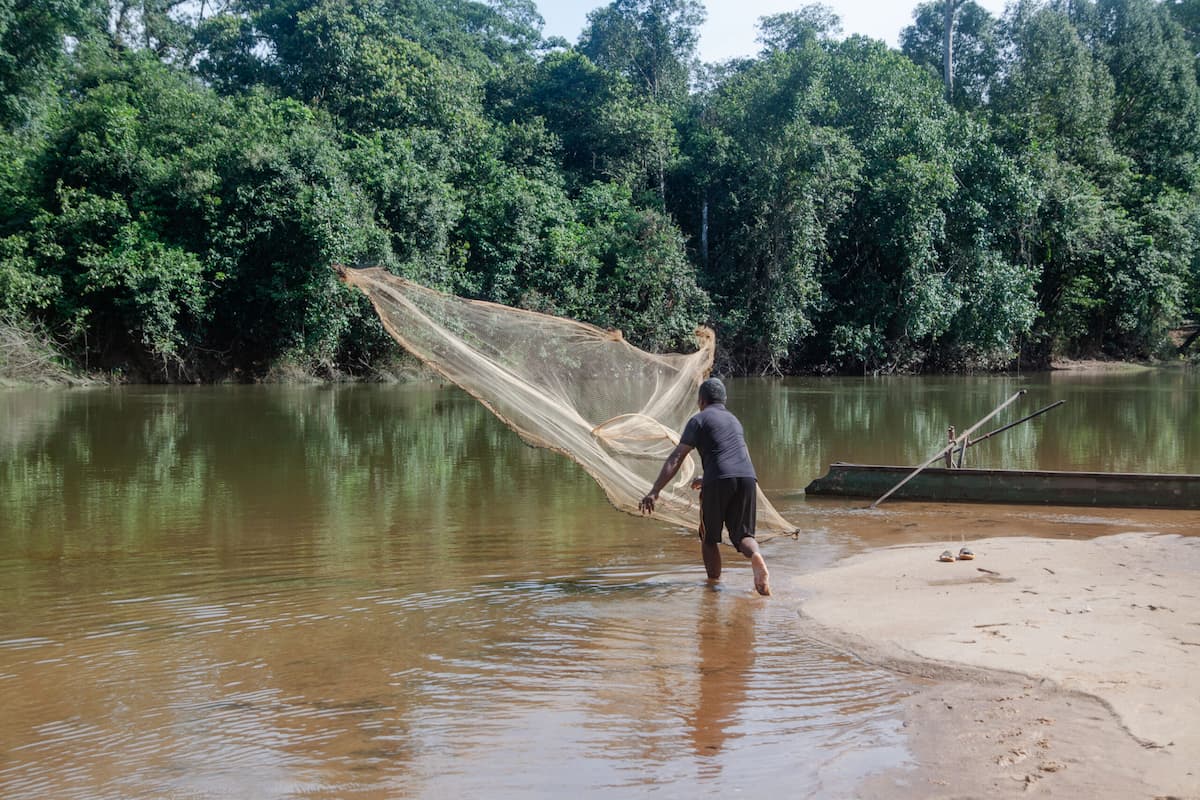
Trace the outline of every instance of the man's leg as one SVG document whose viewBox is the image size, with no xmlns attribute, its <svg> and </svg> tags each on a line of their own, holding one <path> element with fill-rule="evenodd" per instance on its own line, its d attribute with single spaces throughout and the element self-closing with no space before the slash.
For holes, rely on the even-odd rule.
<svg viewBox="0 0 1200 800">
<path fill-rule="evenodd" d="M 761 595 L 770 596 L 769 575 L 765 560 L 754 537 L 755 532 L 757 485 L 755 480 L 750 478 L 738 478 L 737 483 L 737 491 L 729 506 L 726 523 L 729 528 L 735 548 L 751 561 L 755 590 Z M 736 538 L 733 531 L 737 531 Z"/>
<path fill-rule="evenodd" d="M 720 537 L 723 526 L 723 510 L 728 492 L 722 481 L 700 492 L 701 516 L 698 532 L 701 543 L 701 552 L 707 575 L 710 580 L 716 580 L 720 578 L 722 570 L 722 560 L 720 550 Z M 715 532 L 715 536 L 708 535 L 710 530 Z"/>
<path fill-rule="evenodd" d="M 719 545 L 707 541 L 705 525 L 702 511 L 698 532 L 702 550 L 702 557 L 709 580 L 716 580 L 720 578 L 722 566 Z M 703 503 L 703 491 L 700 498 Z"/>
<path fill-rule="evenodd" d="M 770 597 L 769 573 L 763 556 L 755 539 L 747 536 L 740 541 L 738 548 L 741 553 L 750 560 L 754 577 L 755 590 L 761 595 Z"/>
<path fill-rule="evenodd" d="M 719 545 L 704 541 L 702 535 L 702 555 L 708 578 L 712 580 L 716 580 L 720 578 L 722 569 L 722 563 Z"/>
</svg>

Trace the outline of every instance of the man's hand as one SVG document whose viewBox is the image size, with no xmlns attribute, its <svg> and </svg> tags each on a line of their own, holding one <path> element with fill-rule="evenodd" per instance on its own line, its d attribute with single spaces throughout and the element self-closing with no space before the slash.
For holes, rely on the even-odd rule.
<svg viewBox="0 0 1200 800">
<path fill-rule="evenodd" d="M 690 484 L 690 488 L 697 491 L 701 489 L 703 485 L 703 481 L 702 478 L 694 478 Z"/>
<path fill-rule="evenodd" d="M 655 503 L 658 496 L 656 492 L 651 492 L 642 498 L 642 499 L 639 503 L 639 509 L 645 514 L 653 514 Z"/>
</svg>

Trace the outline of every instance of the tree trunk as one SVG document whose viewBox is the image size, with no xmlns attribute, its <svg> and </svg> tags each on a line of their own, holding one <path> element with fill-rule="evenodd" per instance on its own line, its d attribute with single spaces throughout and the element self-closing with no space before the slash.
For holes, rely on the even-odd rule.
<svg viewBox="0 0 1200 800">
<path fill-rule="evenodd" d="M 665 209 L 666 205 L 665 198 L 665 156 L 661 149 L 658 155 L 658 190 L 663 208 Z"/>
<path fill-rule="evenodd" d="M 959 4 L 956 0 L 944 0 L 943 51 L 943 70 L 946 102 L 952 102 L 953 96 L 953 24 L 956 9 Z"/>
</svg>

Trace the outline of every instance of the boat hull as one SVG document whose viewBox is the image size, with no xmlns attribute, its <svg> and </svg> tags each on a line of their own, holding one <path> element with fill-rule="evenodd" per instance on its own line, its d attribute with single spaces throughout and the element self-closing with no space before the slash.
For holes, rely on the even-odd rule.
<svg viewBox="0 0 1200 800">
<path fill-rule="evenodd" d="M 1200 509 L 1200 475 L 1175 474 L 1103 473 L 1089 472 L 927 468 L 895 492 L 890 499 L 934 501 L 1149 508 Z M 833 463 L 826 475 L 813 481 L 805 489 L 805 495 L 879 498 L 910 474 L 913 467 L 850 464 Z"/>
</svg>

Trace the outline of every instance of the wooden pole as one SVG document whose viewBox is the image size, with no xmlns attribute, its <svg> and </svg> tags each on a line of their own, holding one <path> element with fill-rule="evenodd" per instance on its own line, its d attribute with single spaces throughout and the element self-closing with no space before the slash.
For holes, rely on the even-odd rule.
<svg viewBox="0 0 1200 800">
<path fill-rule="evenodd" d="M 917 468 L 891 489 L 869 506 L 869 508 L 875 508 L 881 503 L 932 463 L 955 449 L 963 442 L 967 441 L 972 433 L 1005 408 L 1027 392 L 1023 389 L 1012 396 L 986 416 L 960 435 L 953 441 Z"/>
<path fill-rule="evenodd" d="M 1065 400 L 1060 400 L 1020 419 L 989 432 L 985 434 L 977 439 L 967 441 L 962 445 L 963 449 L 980 443 L 993 436 L 1034 418 L 1065 403 Z"/>
</svg>

